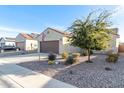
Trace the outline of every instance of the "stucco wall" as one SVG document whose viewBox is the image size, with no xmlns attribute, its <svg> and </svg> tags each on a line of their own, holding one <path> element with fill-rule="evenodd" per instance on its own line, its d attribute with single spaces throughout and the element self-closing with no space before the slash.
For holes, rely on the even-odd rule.
<svg viewBox="0 0 124 93">
<path fill-rule="evenodd" d="M 25 50 L 26 48 L 26 42 L 25 44 L 26 41 L 24 37 L 21 36 L 23 35 L 18 34 L 16 37 L 16 46 L 20 48 L 21 50 Z"/>
<path fill-rule="evenodd" d="M 50 29 L 49 29 L 45 31 L 44 32 L 45 37 L 44 35 L 44 41 L 47 41 L 58 40 L 62 39 L 63 35 L 54 31 L 53 31 Z M 42 41 L 42 36 L 41 34 L 38 38 L 38 41 Z"/>
<path fill-rule="evenodd" d="M 38 41 L 36 40 L 26 40 L 26 50 L 37 50 L 38 46 Z"/>
<path fill-rule="evenodd" d="M 37 41 L 38 43 L 38 47 L 37 52 L 40 53 L 40 46 L 41 48 L 40 43 L 42 41 Z"/>
<path fill-rule="evenodd" d="M 59 42 L 61 43 L 59 44 L 63 46 L 60 46 L 60 53 L 63 53 L 65 51 L 70 52 L 68 53 L 80 52 L 81 49 L 77 47 L 75 47 L 69 44 L 71 43 L 69 42 L 67 37 L 63 37 L 62 42 Z"/>
<path fill-rule="evenodd" d="M 25 42 L 25 38 L 23 36 L 22 38 L 22 34 L 21 36 L 20 34 L 16 36 L 16 42 Z"/>
<path fill-rule="evenodd" d="M 110 47 L 106 50 L 112 50 L 112 51 L 117 53 L 118 52 L 119 42 L 119 38 L 115 35 L 111 35 L 112 39 L 110 41 Z"/>
</svg>

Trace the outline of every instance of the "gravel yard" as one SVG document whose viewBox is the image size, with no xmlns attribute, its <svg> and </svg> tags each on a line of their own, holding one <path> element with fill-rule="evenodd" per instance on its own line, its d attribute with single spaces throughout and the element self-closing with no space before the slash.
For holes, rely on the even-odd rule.
<svg viewBox="0 0 124 93">
<path fill-rule="evenodd" d="M 119 59 L 118 63 L 109 63 L 105 62 L 106 55 L 95 55 L 91 57 L 93 58 L 92 59 L 93 63 L 87 63 L 83 62 L 88 58 L 86 57 L 81 57 L 80 60 L 81 61 L 80 63 L 69 66 L 62 65 L 64 60 L 59 59 L 57 60 L 61 62 L 61 64 L 55 65 L 48 65 L 47 61 L 44 59 L 40 62 L 37 61 L 23 62 L 16 64 L 27 68 L 28 68 L 34 71 L 42 73 L 46 75 L 54 78 L 59 80 L 76 86 L 82 88 L 116 88 L 124 88 L 124 56 L 120 56 Z M 106 72 L 105 67 L 108 67 L 112 69 L 111 71 L 107 71 Z"/>
</svg>

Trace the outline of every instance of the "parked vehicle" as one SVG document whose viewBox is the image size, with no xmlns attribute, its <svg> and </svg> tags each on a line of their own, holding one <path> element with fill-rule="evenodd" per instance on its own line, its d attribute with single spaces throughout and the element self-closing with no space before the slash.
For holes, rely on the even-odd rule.
<svg viewBox="0 0 124 93">
<path fill-rule="evenodd" d="M 10 51 L 8 50 L 15 50 L 19 49 L 20 51 L 20 48 L 15 46 L 3 46 L 5 47 L 0 47 L 0 51 L 2 49 L 6 51 L 6 50 Z"/>
</svg>

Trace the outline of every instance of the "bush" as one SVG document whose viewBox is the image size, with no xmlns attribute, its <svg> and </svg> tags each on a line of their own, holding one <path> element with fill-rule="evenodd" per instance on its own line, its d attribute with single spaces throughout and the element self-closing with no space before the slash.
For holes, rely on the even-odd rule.
<svg viewBox="0 0 124 93">
<path fill-rule="evenodd" d="M 116 54 L 109 54 L 106 59 L 106 61 L 112 63 L 116 63 L 118 60 L 118 56 L 120 55 Z"/>
<path fill-rule="evenodd" d="M 56 55 L 52 53 L 51 52 L 48 56 L 48 60 L 51 61 L 57 60 L 56 59 Z"/>
<path fill-rule="evenodd" d="M 80 53 L 74 53 L 72 54 L 74 58 L 79 58 L 80 57 Z"/>
<path fill-rule="evenodd" d="M 70 65 L 76 63 L 80 62 L 79 61 L 79 57 L 80 55 L 76 53 L 76 54 L 71 55 L 73 56 L 69 56 L 65 62 L 66 65 Z"/>
<path fill-rule="evenodd" d="M 67 52 L 63 52 L 62 54 L 62 58 L 65 59 L 67 59 L 69 54 Z"/>
<path fill-rule="evenodd" d="M 73 60 L 74 61 L 72 56 L 70 56 L 66 59 L 65 64 L 66 65 L 68 65 L 73 64 Z"/>
<path fill-rule="evenodd" d="M 86 56 L 88 56 L 88 51 L 87 50 L 83 50 L 81 54 L 81 55 Z M 91 56 L 93 53 L 93 51 L 91 49 L 90 52 Z"/>
<path fill-rule="evenodd" d="M 73 63 L 78 63 L 79 62 L 79 58 L 73 58 Z"/>
<path fill-rule="evenodd" d="M 48 64 L 51 65 L 56 63 L 54 61 L 50 61 L 49 59 Z"/>
</svg>

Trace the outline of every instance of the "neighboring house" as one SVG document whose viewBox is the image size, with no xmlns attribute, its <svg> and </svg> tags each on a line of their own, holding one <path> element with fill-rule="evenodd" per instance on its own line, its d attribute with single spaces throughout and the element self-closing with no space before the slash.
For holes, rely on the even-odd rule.
<svg viewBox="0 0 124 93">
<path fill-rule="evenodd" d="M 0 38 L 0 47 L 9 46 L 15 46 L 15 38 L 6 37 L 4 38 Z"/>
<path fill-rule="evenodd" d="M 118 49 L 119 53 L 124 53 L 124 43 L 120 43 L 119 46 L 119 51 Z"/>
<path fill-rule="evenodd" d="M 94 50 L 94 53 L 102 53 L 100 52 L 105 53 L 106 53 L 110 51 L 114 53 L 118 53 L 119 45 L 120 40 L 119 42 L 120 38 L 120 37 L 118 33 L 118 28 L 111 28 L 112 32 L 111 34 L 110 32 L 110 35 L 111 39 L 109 43 L 109 47 L 107 49 L 99 51 Z"/>
<path fill-rule="evenodd" d="M 110 41 L 110 48 L 107 49 L 110 50 L 111 50 L 116 53 L 118 52 L 119 44 L 120 40 L 119 42 L 120 38 L 120 35 L 118 33 L 118 28 L 112 28 L 113 33 L 110 35 L 112 38 Z"/>
<path fill-rule="evenodd" d="M 5 39 L 4 38 L 0 38 L 0 47 L 4 47 L 5 45 Z"/>
<path fill-rule="evenodd" d="M 66 51 L 70 53 L 75 52 L 79 52 L 80 50 L 80 48 L 72 46 L 70 44 L 68 41 L 68 39 L 69 33 L 62 31 L 57 30 L 52 28 L 48 28 L 42 32 L 37 38 L 39 47 L 38 48 L 38 52 L 47 52 L 45 53 L 53 52 L 59 54 L 64 53 L 62 52 Z"/>
<path fill-rule="evenodd" d="M 34 37 L 29 34 L 25 33 L 21 33 L 17 35 L 16 38 L 16 46 L 20 48 L 21 50 L 28 51 L 33 50 L 37 50 L 38 46 L 38 43 L 36 39 L 35 41 L 35 37 Z"/>
</svg>

